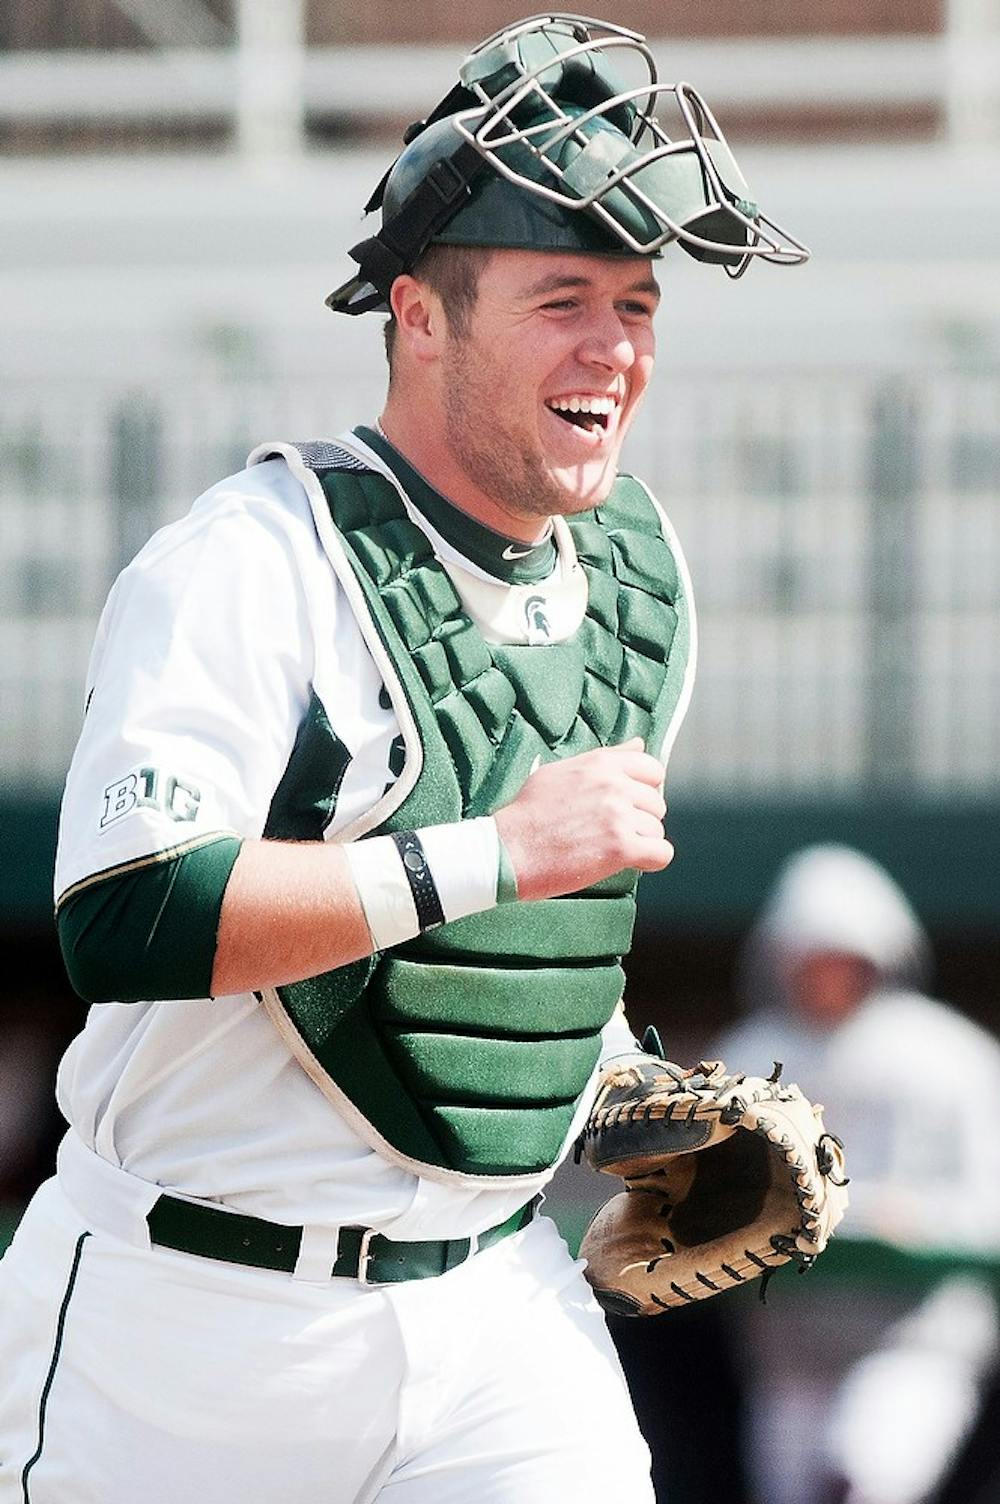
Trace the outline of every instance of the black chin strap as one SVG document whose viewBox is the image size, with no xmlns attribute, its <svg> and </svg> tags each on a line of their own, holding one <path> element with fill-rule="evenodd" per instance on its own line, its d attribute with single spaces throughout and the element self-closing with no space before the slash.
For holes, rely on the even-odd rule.
<svg viewBox="0 0 1000 1504">
<path fill-rule="evenodd" d="M 352 247 L 348 254 L 358 263 L 361 275 L 386 300 L 395 278 L 409 270 L 425 248 L 470 197 L 473 183 L 488 168 L 485 159 L 471 143 L 463 141 L 453 154 L 437 162 L 392 218 L 385 223 L 377 234 Z M 382 185 L 375 191 L 381 203 Z"/>
</svg>

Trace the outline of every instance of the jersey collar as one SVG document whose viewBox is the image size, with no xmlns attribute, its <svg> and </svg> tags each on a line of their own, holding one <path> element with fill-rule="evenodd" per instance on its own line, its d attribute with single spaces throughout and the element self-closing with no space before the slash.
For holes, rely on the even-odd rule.
<svg viewBox="0 0 1000 1504">
<path fill-rule="evenodd" d="M 359 424 L 353 432 L 391 469 L 413 503 L 439 533 L 468 560 L 496 578 L 512 583 L 531 583 L 547 578 L 555 567 L 557 557 L 551 527 L 543 540 L 532 546 L 495 531 L 462 511 L 431 486 L 378 429 Z"/>
</svg>

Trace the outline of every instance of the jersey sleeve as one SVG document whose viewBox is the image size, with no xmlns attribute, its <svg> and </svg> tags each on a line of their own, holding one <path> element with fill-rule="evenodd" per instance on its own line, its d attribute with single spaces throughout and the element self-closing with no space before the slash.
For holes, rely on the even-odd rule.
<svg viewBox="0 0 1000 1504">
<path fill-rule="evenodd" d="M 314 611 L 333 612 L 336 600 L 328 572 L 317 569 L 318 547 L 307 511 L 284 467 L 268 464 L 212 489 L 186 518 L 157 534 L 117 580 L 101 620 L 88 674 L 87 705 L 82 732 L 70 769 L 61 813 L 55 887 L 59 904 L 96 882 L 161 863 L 222 838 L 259 837 L 311 692 Z M 329 600 L 311 599 L 326 578 Z"/>
</svg>

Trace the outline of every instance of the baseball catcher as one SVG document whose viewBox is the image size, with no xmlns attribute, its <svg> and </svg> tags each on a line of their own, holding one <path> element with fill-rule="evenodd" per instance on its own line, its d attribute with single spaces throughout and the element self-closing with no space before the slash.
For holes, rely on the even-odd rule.
<svg viewBox="0 0 1000 1504">
<path fill-rule="evenodd" d="M 602 1307 L 618 1315 L 654 1315 L 764 1276 L 763 1291 L 772 1272 L 792 1260 L 803 1270 L 810 1267 L 843 1217 L 847 1202 L 843 1145 L 823 1124 L 822 1107 L 811 1105 L 796 1085 L 782 1084 L 779 1065 L 769 1079 L 727 1074 L 722 1062 L 703 1062 L 687 1070 L 654 1056 L 607 1072 L 579 1145 L 593 1168 L 624 1177 L 626 1187 L 598 1212 L 584 1238 L 580 1253 L 588 1260 L 587 1276 Z M 663 1055 L 654 1030 L 646 1039 Z"/>
<path fill-rule="evenodd" d="M 74 985 L 94 1005 L 60 1067 L 60 1104 L 69 1122 L 57 1173 L 26 1214 L 0 1274 L 0 1504 L 60 1499 L 159 1504 L 206 1495 L 216 1504 L 606 1503 L 652 1504 L 648 1457 L 605 1321 L 554 1224 L 539 1212 L 543 1190 L 580 1135 L 609 1066 L 586 1142 L 596 1164 L 626 1172 L 653 1231 L 634 1238 L 602 1219 L 587 1241 L 605 1303 L 647 1309 L 819 1249 L 838 1212 L 836 1148 L 783 1088 L 643 1060 L 621 1006 L 639 877 L 670 862 L 662 781 L 694 682 L 697 629 L 681 542 L 650 488 L 621 468 L 621 449 L 655 371 L 658 257 L 675 243 L 721 278 L 806 260 L 807 249 L 763 213 L 702 97 L 687 83 L 659 81 L 651 50 L 637 33 L 572 15 L 544 14 L 507 27 L 468 54 L 448 95 L 407 130 L 401 152 L 367 201 L 375 221 L 327 305 L 340 315 L 382 314 L 390 377 L 383 404 L 346 430 L 296 442 L 272 434 L 148 544 L 115 582 L 88 671 L 85 720 L 66 786 L 55 885 L 60 939 Z M 677 1250 L 699 1247 L 688 1273 Z"/>
</svg>

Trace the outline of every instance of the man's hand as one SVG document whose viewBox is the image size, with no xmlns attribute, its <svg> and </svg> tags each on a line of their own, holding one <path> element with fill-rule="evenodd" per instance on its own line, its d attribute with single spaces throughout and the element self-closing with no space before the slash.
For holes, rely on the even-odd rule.
<svg viewBox="0 0 1000 1504">
<path fill-rule="evenodd" d="M 519 898 L 529 900 L 553 897 L 587 888 L 602 879 L 630 867 L 646 872 L 664 869 L 675 854 L 661 827 L 667 808 L 662 794 L 663 766 L 645 751 L 640 737 L 618 747 L 598 749 L 544 765 L 531 774 L 513 801 L 495 813 L 496 824 L 516 874 Z"/>
<path fill-rule="evenodd" d="M 542 766 L 529 777 L 513 801 L 495 814 L 497 827 L 513 866 L 521 899 L 541 899 L 576 891 L 629 867 L 652 872 L 668 865 L 674 850 L 663 834 L 662 764 L 645 752 L 638 738 L 619 747 L 600 749 Z M 332 842 L 293 843 L 246 840 L 236 860 L 223 898 L 212 986 L 213 997 L 295 982 L 372 954 L 373 943 L 344 849 Z"/>
</svg>

